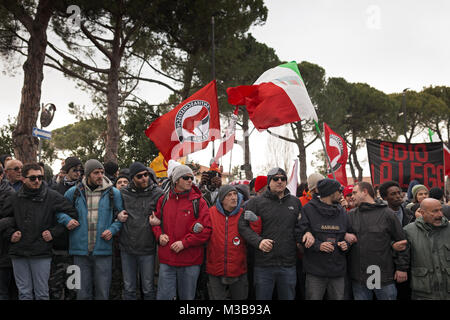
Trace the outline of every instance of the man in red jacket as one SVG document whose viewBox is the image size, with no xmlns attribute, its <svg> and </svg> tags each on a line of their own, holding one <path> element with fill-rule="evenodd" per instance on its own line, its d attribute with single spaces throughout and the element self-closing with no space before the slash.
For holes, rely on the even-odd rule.
<svg viewBox="0 0 450 320">
<path fill-rule="evenodd" d="M 197 281 L 204 255 L 204 244 L 209 240 L 211 233 L 211 222 L 207 203 L 202 197 L 201 191 L 193 183 L 194 176 L 191 169 L 183 164 L 173 170 L 170 178 L 172 184 L 162 210 L 161 208 L 165 198 L 164 194 L 159 200 L 156 207 L 155 217 L 160 220 L 160 224 L 152 227 L 153 232 L 159 243 L 158 255 L 160 264 L 157 296 L 157 300 L 168 300 L 177 299 L 177 293 L 180 300 L 194 300 Z M 198 211 L 198 216 L 194 213 Z"/>
<path fill-rule="evenodd" d="M 241 205 L 243 198 L 234 186 L 228 185 L 224 185 L 219 190 L 216 205 L 210 208 L 211 221 L 213 230 L 211 236 L 207 249 L 207 258 L 206 271 L 209 276 L 209 280 L 208 285 L 210 300 L 225 300 L 227 297 L 227 286 L 233 300 L 247 300 L 248 292 L 247 268 L 246 249 L 246 244 L 243 238 L 238 231 L 238 222 L 240 217 L 243 212 Z"/>
</svg>

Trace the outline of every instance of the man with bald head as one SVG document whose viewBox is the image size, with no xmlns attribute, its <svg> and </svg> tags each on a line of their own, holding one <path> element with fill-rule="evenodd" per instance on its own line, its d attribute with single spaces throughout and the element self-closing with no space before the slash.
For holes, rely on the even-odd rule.
<svg viewBox="0 0 450 320">
<path fill-rule="evenodd" d="M 19 160 L 9 160 L 6 164 L 5 170 L 6 174 L 6 178 L 7 178 L 10 184 L 14 189 L 16 192 L 22 187 L 23 183 L 22 171 L 23 165 L 21 161 Z"/>
<path fill-rule="evenodd" d="M 419 210 L 421 215 L 413 222 L 404 227 L 408 242 L 407 247 L 404 251 L 399 253 L 409 262 L 411 279 L 412 300 L 450 300 L 450 228 L 447 217 L 443 216 L 441 203 L 437 199 L 427 198 L 421 202 Z"/>
</svg>

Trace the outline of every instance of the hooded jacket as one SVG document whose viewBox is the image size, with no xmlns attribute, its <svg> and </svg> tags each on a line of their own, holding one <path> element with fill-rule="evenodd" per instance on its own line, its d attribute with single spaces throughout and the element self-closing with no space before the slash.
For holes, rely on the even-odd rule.
<svg viewBox="0 0 450 320">
<path fill-rule="evenodd" d="M 380 202 L 371 204 L 367 203 L 363 203 L 358 207 L 352 210 L 348 214 L 350 227 L 349 232 L 354 233 L 358 240 L 351 246 L 349 254 L 350 260 L 350 275 L 353 280 L 365 285 L 368 278 L 372 273 L 368 271 L 368 267 L 374 265 L 380 267 L 381 277 L 381 284 L 386 285 L 394 282 L 394 274 L 396 270 L 403 271 L 407 271 L 407 263 L 398 255 L 393 255 L 392 243 L 405 239 L 405 235 L 402 229 L 401 225 L 394 212 L 385 204 Z"/>
<path fill-rule="evenodd" d="M 177 194 L 172 188 L 169 192 L 169 196 L 163 208 L 162 226 L 153 226 L 152 230 L 159 244 L 159 238 L 163 233 L 168 235 L 170 241 L 164 246 L 159 245 L 158 252 L 159 262 L 165 264 L 172 266 L 185 266 L 202 265 L 204 256 L 204 244 L 209 240 L 211 233 L 211 223 L 208 206 L 197 186 L 193 185 L 191 190 L 183 193 Z M 173 243 L 178 241 L 182 241 L 184 249 L 177 253 L 170 248 Z M 161 206 L 164 197 L 160 197 L 157 204 L 155 215 L 158 219 L 161 219 Z M 199 199 L 199 215 L 197 219 L 195 218 L 192 200 Z M 197 234 L 193 232 L 192 227 L 197 221 L 203 226 L 203 230 Z"/>
<path fill-rule="evenodd" d="M 120 191 L 122 195 L 124 207 L 128 214 L 126 222 L 122 223 L 122 227 L 119 238 L 120 249 L 130 254 L 137 255 L 152 255 L 156 254 L 156 242 L 149 221 L 149 217 L 156 208 L 157 200 L 163 195 L 163 191 L 153 183 L 143 190 L 138 190 L 132 181 L 128 186 Z"/>
<path fill-rule="evenodd" d="M 14 217 L 15 223 L 14 227 L 9 228 L 5 235 L 9 240 L 15 231 L 21 231 L 21 238 L 18 242 L 10 244 L 9 255 L 12 257 L 51 257 L 53 241 L 46 242 L 42 236 L 42 232 L 46 230 L 50 231 L 52 237 L 57 237 L 63 232 L 65 227 L 57 223 L 57 213 L 63 211 L 72 219 L 77 219 L 77 213 L 70 203 L 61 195 L 55 191 L 48 188 L 46 184 L 42 183 L 41 187 L 35 191 L 29 190 L 24 186 L 16 193 L 7 199 L 3 208 L 2 216 L 10 217 Z"/>
<path fill-rule="evenodd" d="M 298 198 L 290 194 L 288 189 L 286 189 L 283 198 L 279 199 L 277 195 L 273 193 L 268 189 L 261 195 L 251 199 L 246 205 L 246 209 L 251 211 L 261 218 L 262 229 L 259 235 L 250 227 L 250 223 L 241 215 L 239 222 L 239 232 L 249 244 L 255 248 L 255 266 L 262 267 L 276 266 L 283 267 L 291 267 L 296 265 L 296 251 L 297 253 L 296 241 L 297 223 L 301 209 L 301 204 Z M 259 244 L 264 239 L 270 239 L 274 240 L 273 249 L 269 252 L 264 252 L 259 249 Z"/>
<path fill-rule="evenodd" d="M 4 232 L 8 228 L 14 226 L 14 219 L 15 218 L 11 217 L 0 219 L 0 268 L 5 268 L 12 267 L 11 261 L 8 254 L 10 243 L 9 239 L 3 238 Z M 7 198 L 13 195 L 15 191 L 10 185 L 7 180 L 2 180 L 0 183 L 0 214 L 1 214 L 3 206 Z"/>
<path fill-rule="evenodd" d="M 425 222 L 421 216 L 413 222 L 404 227 L 408 243 L 406 250 L 399 254 L 404 256 L 410 267 L 412 296 L 412 299 L 441 300 L 450 300 L 450 226 L 447 218 L 443 217 L 441 226 L 434 226 Z"/>
<path fill-rule="evenodd" d="M 243 200 L 243 196 L 238 192 L 238 203 L 236 208 L 227 216 L 219 200 L 216 201 L 216 205 L 209 209 L 210 213 L 212 228 L 211 238 L 208 243 L 207 250 L 207 255 L 206 272 L 211 275 L 216 276 L 237 277 L 247 272 L 246 245 L 245 241 L 238 231 L 238 222 L 240 217 L 244 210 L 240 207 Z"/>
<path fill-rule="evenodd" d="M 343 241 L 348 228 L 348 217 L 344 208 L 339 205 L 329 205 L 315 198 L 307 203 L 302 209 L 301 219 L 299 221 L 299 225 L 300 233 L 297 242 L 302 243 L 302 237 L 307 231 L 311 232 L 315 239 L 313 246 L 309 248 L 305 248 L 303 260 L 303 267 L 305 272 L 319 277 L 343 277 L 346 272 L 346 253 L 340 249 L 337 243 Z M 333 242 L 335 250 L 330 253 L 320 251 L 320 246 L 322 242 Z"/>
<path fill-rule="evenodd" d="M 114 187 L 108 178 L 104 177 L 103 184 L 96 191 L 102 191 L 98 206 L 98 217 L 95 244 L 93 251 L 93 255 L 112 255 L 112 238 L 108 241 L 101 238 L 101 234 L 106 230 L 110 230 L 113 236 L 121 229 L 122 223 L 115 218 L 113 212 L 115 207 L 118 212 L 123 211 L 123 203 L 120 191 Z M 83 182 L 71 188 L 64 195 L 72 204 L 76 188 L 79 192 L 79 196 L 76 197 L 75 206 L 79 216 L 78 221 L 80 226 L 70 231 L 69 236 L 69 255 L 82 255 L 84 256 L 89 254 L 88 245 L 88 211 L 85 193 L 85 183 Z M 66 227 L 71 219 L 63 210 L 58 215 L 58 221 Z M 112 187 L 114 205 L 110 203 L 109 191 Z"/>
</svg>

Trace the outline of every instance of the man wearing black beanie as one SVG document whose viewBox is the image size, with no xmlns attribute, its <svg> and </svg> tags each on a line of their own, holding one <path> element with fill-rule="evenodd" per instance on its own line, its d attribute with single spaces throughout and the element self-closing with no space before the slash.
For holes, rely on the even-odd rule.
<svg viewBox="0 0 450 320">
<path fill-rule="evenodd" d="M 300 237 L 298 240 L 299 243 L 306 232 L 311 232 L 315 239 L 313 245 L 305 245 L 305 254 L 303 260 L 303 266 L 306 273 L 306 289 L 305 296 L 307 300 L 322 300 L 326 291 L 330 300 L 343 300 L 345 284 L 344 279 L 347 270 L 345 253 L 348 249 L 348 245 L 344 238 L 348 228 L 347 215 L 345 209 L 339 204 L 343 189 L 339 181 L 326 178 L 318 182 L 317 187 L 320 198 L 312 198 L 302 209 L 302 214 L 299 222 L 300 230 Z"/>
</svg>

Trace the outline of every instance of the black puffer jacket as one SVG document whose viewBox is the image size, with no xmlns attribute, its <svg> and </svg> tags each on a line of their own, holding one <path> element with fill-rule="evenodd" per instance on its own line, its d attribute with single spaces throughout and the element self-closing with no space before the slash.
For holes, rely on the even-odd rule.
<svg viewBox="0 0 450 320">
<path fill-rule="evenodd" d="M 16 225 L 5 232 L 6 239 L 10 239 L 12 234 L 16 231 L 21 231 L 22 236 L 19 241 L 10 245 L 9 255 L 13 257 L 52 257 L 52 241 L 46 242 L 42 236 L 42 231 L 49 230 L 53 237 L 59 236 L 65 227 L 57 223 L 56 214 L 62 212 L 67 214 L 74 219 L 78 219 L 78 214 L 69 201 L 55 191 L 50 189 L 44 183 L 39 190 L 33 191 L 27 189 L 25 185 L 16 193 L 6 200 L 1 216 L 4 217 L 14 217 Z"/>
<path fill-rule="evenodd" d="M 9 240 L 3 238 L 3 234 L 6 229 L 14 225 L 14 218 L 9 217 L 7 218 L 0 219 L 0 268 L 5 268 L 12 267 L 11 261 L 8 255 L 9 246 L 10 242 Z M 0 183 L 0 216 L 2 213 L 2 209 L 7 198 L 11 197 L 15 193 L 14 189 L 11 187 L 7 180 L 2 180 Z"/>
<path fill-rule="evenodd" d="M 373 204 L 363 203 L 357 208 L 353 209 L 349 213 L 350 232 L 355 234 L 358 240 L 350 249 L 350 275 L 353 280 L 365 285 L 368 278 L 372 273 L 367 273 L 367 268 L 372 265 L 379 266 L 381 273 L 381 285 L 393 283 L 395 270 L 407 271 L 408 267 L 406 261 L 400 256 L 393 254 L 392 243 L 398 241 L 406 239 L 401 225 L 394 212 L 383 203 L 379 202 Z"/>
<path fill-rule="evenodd" d="M 58 252 L 59 251 L 68 252 L 69 248 L 69 232 L 70 231 L 65 228 L 61 233 L 61 234 L 56 237 L 54 237 L 53 242 L 53 249 L 57 251 Z M 51 188 L 56 191 L 60 194 L 64 196 L 65 192 L 71 188 L 72 186 L 76 185 L 77 181 L 72 182 L 68 182 L 64 179 L 58 183 L 53 184 Z"/>
<path fill-rule="evenodd" d="M 249 244 L 256 248 L 255 253 L 255 266 L 263 267 L 270 266 L 279 266 L 288 267 L 296 265 L 296 255 L 297 251 L 296 242 L 298 235 L 297 223 L 301 209 L 301 201 L 296 197 L 291 195 L 286 188 L 284 197 L 280 199 L 269 190 L 261 195 L 250 200 L 246 205 L 246 210 L 249 210 L 261 217 L 262 229 L 260 236 L 250 228 L 249 221 L 245 220 L 245 216 L 243 213 L 239 220 L 239 232 Z M 274 240 L 273 249 L 267 253 L 259 250 L 259 244 L 264 239 L 270 239 Z"/>
<path fill-rule="evenodd" d="M 119 238 L 120 249 L 130 254 L 137 255 L 152 255 L 156 253 L 156 242 L 148 219 L 152 212 L 156 210 L 156 205 L 159 198 L 163 195 L 163 191 L 154 184 L 151 185 L 142 191 L 138 191 L 132 181 L 127 187 L 121 190 L 125 210 L 127 211 L 128 215 L 127 221 L 123 223 Z"/>
<path fill-rule="evenodd" d="M 321 277 L 341 277 L 345 275 L 346 271 L 346 253 L 340 249 L 337 243 L 343 241 L 348 228 L 348 215 L 342 206 L 338 205 L 327 205 L 315 197 L 302 208 L 302 214 L 299 222 L 300 236 L 296 242 L 302 243 L 302 237 L 307 232 L 311 232 L 315 239 L 314 245 L 309 248 L 305 248 L 305 254 L 303 260 L 303 266 L 306 273 Z M 323 242 L 332 242 L 334 245 L 334 251 L 330 253 L 320 251 L 320 244 Z"/>
</svg>

